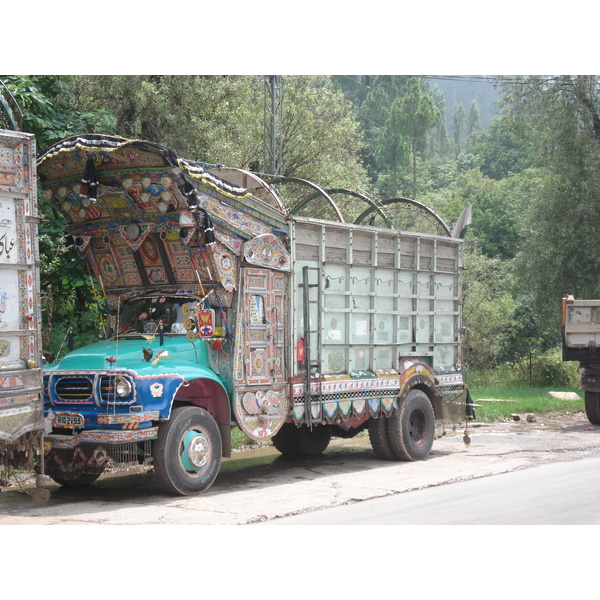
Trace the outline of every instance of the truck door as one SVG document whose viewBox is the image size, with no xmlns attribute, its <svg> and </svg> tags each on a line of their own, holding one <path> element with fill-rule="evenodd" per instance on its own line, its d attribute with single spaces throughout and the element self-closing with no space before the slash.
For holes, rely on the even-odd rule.
<svg viewBox="0 0 600 600">
<path fill-rule="evenodd" d="M 285 289 L 287 274 L 256 268 L 245 268 L 244 273 L 244 283 L 243 316 L 245 328 L 245 345 L 246 385 L 270 385 L 285 382 L 285 362 L 284 325 L 286 317 L 284 305 Z"/>
</svg>

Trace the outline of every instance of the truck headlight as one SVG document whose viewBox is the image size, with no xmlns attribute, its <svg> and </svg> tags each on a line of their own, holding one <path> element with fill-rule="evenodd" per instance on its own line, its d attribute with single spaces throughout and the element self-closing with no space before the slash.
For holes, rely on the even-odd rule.
<svg viewBox="0 0 600 600">
<path fill-rule="evenodd" d="M 132 385 L 128 379 L 121 377 L 117 380 L 115 388 L 116 395 L 121 398 L 126 398 L 131 394 L 133 389 Z"/>
</svg>

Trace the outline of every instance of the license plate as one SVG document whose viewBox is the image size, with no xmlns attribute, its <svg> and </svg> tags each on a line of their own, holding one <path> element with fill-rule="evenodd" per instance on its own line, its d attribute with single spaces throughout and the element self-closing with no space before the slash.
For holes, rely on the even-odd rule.
<svg viewBox="0 0 600 600">
<path fill-rule="evenodd" d="M 78 428 L 84 426 L 85 420 L 83 416 L 79 414 L 69 413 L 65 413 L 63 414 L 55 414 L 54 419 L 54 426 L 62 428 Z"/>
</svg>

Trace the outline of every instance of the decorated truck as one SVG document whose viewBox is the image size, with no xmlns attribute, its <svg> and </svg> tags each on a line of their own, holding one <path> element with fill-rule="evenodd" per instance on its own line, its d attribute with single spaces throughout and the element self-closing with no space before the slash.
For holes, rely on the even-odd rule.
<svg viewBox="0 0 600 600">
<path fill-rule="evenodd" d="M 93 482 L 107 468 L 150 463 L 164 490 L 180 496 L 205 492 L 216 479 L 222 458 L 231 456 L 231 432 L 236 426 L 253 441 L 271 442 L 283 454 L 303 456 L 323 453 L 332 437 L 351 437 L 367 429 L 376 457 L 391 460 L 420 460 L 428 456 L 445 404 L 459 402 L 464 390 L 460 352 L 462 241 L 445 228 L 441 234 L 426 234 L 298 216 L 287 211 L 274 185 L 252 172 L 186 160 L 160 144 L 103 135 L 84 135 L 66 139 L 45 151 L 37 163 L 44 198 L 67 216 L 66 242 L 86 258 L 106 320 L 97 343 L 76 349 L 46 366 L 44 378 L 45 410 L 51 432 L 46 435 L 46 471 L 58 484 L 77 485 Z"/>
<path fill-rule="evenodd" d="M 595 425 L 600 425 L 600 300 L 577 300 L 571 295 L 564 297 L 562 301 L 562 343 L 564 361 L 578 361 L 580 365 L 580 384 L 584 394 L 585 409 L 588 420 Z"/>
<path fill-rule="evenodd" d="M 33 135 L 15 131 L 0 130 L 0 479 L 5 479 L 9 469 L 20 467 L 32 467 L 35 454 L 41 449 L 43 432 L 42 367 L 37 203 L 35 157 L 35 139 Z"/>
</svg>

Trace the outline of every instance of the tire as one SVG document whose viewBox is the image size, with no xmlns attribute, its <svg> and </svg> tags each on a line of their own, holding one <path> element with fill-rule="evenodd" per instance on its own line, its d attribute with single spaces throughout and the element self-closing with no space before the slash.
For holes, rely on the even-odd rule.
<svg viewBox="0 0 600 600">
<path fill-rule="evenodd" d="M 89 485 L 96 481 L 101 475 L 104 469 L 103 469 L 96 473 L 90 473 L 80 474 L 73 477 L 69 477 L 59 472 L 55 472 L 51 471 L 46 473 L 48 475 L 57 483 L 62 486 L 69 487 L 79 487 Z"/>
<path fill-rule="evenodd" d="M 287 456 L 298 456 L 302 457 L 311 456 L 315 456 L 323 453 L 328 446 L 332 436 L 331 428 L 326 425 L 322 425 L 314 426 L 312 429 L 305 425 L 298 427 L 292 423 L 285 423 L 278 432 L 272 439 L 273 444 L 278 451 Z"/>
<path fill-rule="evenodd" d="M 69 487 L 80 487 L 88 485 L 94 482 L 103 474 L 106 465 L 93 465 L 85 464 L 90 456 L 89 451 L 85 449 L 81 451 L 79 449 L 71 450 L 62 449 L 53 451 L 45 460 L 45 474 L 52 478 L 55 482 L 62 486 Z"/>
<path fill-rule="evenodd" d="M 585 391 L 585 409 L 587 417 L 590 423 L 594 425 L 600 425 L 600 394 L 597 392 L 593 392 Z"/>
<path fill-rule="evenodd" d="M 301 450 L 295 438 L 294 432 L 291 430 L 297 427 L 291 423 L 285 423 L 271 440 L 275 448 L 282 454 L 288 456 L 296 456 L 300 454 Z"/>
<path fill-rule="evenodd" d="M 170 420 L 160 425 L 157 439 L 154 443 L 152 454 L 155 474 L 163 488 L 171 494 L 184 496 L 200 494 L 208 490 L 218 475 L 222 453 L 222 441 L 218 425 L 212 416 L 204 409 L 192 405 L 173 409 Z"/>
<path fill-rule="evenodd" d="M 407 461 L 423 460 L 427 457 L 432 447 L 435 433 L 435 415 L 430 400 L 424 392 L 418 389 L 414 389 L 409 391 L 405 398 L 393 412 L 388 421 L 388 437 L 391 449 L 398 460 Z"/>
<path fill-rule="evenodd" d="M 377 418 L 373 418 L 369 419 L 368 431 L 371 445 L 377 457 L 383 460 L 397 460 L 397 459 L 391 448 L 388 436 L 388 430 L 387 426 L 388 418 L 381 415 Z"/>
</svg>

